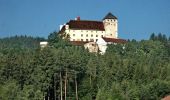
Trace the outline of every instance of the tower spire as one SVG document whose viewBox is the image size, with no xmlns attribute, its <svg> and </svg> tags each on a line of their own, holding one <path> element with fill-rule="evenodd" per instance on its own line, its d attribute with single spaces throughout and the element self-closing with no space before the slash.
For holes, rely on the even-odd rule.
<svg viewBox="0 0 170 100">
<path fill-rule="evenodd" d="M 108 19 L 117 19 L 116 15 L 115 17 L 110 11 L 103 19 L 103 20 Z"/>
</svg>

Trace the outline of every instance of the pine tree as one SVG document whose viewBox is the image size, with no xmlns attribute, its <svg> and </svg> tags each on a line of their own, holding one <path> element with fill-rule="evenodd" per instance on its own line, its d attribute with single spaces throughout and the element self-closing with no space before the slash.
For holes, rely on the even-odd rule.
<svg viewBox="0 0 170 100">
<path fill-rule="evenodd" d="M 150 40 L 156 40 L 155 33 L 152 33 L 150 37 Z"/>
</svg>

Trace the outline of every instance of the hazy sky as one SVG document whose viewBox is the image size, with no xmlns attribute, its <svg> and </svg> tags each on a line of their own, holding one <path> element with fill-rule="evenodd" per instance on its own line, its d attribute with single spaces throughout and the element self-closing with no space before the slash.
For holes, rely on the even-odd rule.
<svg viewBox="0 0 170 100">
<path fill-rule="evenodd" d="M 113 14 L 118 17 L 119 25 L 119 37 L 122 38 L 128 39 L 128 38 L 132 39 L 133 38 L 138 40 L 141 39 L 145 39 L 149 38 L 150 34 L 154 32 L 157 33 L 162 33 L 166 34 L 170 37 L 170 0 L 0 0 L 0 37 L 4 37 L 18 35 L 29 35 L 34 36 L 47 37 L 50 32 L 57 31 L 59 30 L 59 25 L 65 23 L 71 19 L 75 19 L 75 17 L 79 16 L 83 19 L 88 20 L 102 20 L 105 15 L 109 12 Z"/>
</svg>

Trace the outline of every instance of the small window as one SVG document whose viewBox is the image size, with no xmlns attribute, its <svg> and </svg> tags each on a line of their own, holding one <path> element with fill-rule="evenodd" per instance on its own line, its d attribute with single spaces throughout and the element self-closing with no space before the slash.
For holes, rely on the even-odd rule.
<svg viewBox="0 0 170 100">
<path fill-rule="evenodd" d="M 86 32 L 88 32 L 87 30 Z"/>
<path fill-rule="evenodd" d="M 93 32 L 92 30 L 91 32 Z"/>
<path fill-rule="evenodd" d="M 110 34 L 111 36 L 113 35 L 111 34 Z"/>
<path fill-rule="evenodd" d="M 109 21 L 109 20 L 110 19 L 106 20 Z"/>
<path fill-rule="evenodd" d="M 83 41 L 83 39 L 80 40 Z"/>
<path fill-rule="evenodd" d="M 88 34 L 86 34 L 86 37 L 88 37 Z"/>
<path fill-rule="evenodd" d="M 75 36 L 75 34 L 72 35 Z"/>
<path fill-rule="evenodd" d="M 85 40 L 88 41 L 88 39 Z"/>
<path fill-rule="evenodd" d="M 91 34 L 91 37 L 93 37 L 93 34 Z"/>
<path fill-rule="evenodd" d="M 83 30 L 80 31 L 83 32 Z"/>
<path fill-rule="evenodd" d="M 90 39 L 91 42 L 94 42 L 94 39 Z"/>
<path fill-rule="evenodd" d="M 103 37 L 103 35 L 100 36 Z"/>
<path fill-rule="evenodd" d="M 83 34 L 81 34 L 81 37 L 83 37 Z"/>
<path fill-rule="evenodd" d="M 98 37 L 98 35 L 95 36 Z"/>
<path fill-rule="evenodd" d="M 98 40 L 99 39 L 96 39 L 96 43 Z"/>
</svg>

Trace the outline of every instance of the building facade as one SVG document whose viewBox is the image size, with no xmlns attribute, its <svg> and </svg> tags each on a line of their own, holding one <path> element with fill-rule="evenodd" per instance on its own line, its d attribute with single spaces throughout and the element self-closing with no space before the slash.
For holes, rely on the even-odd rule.
<svg viewBox="0 0 170 100">
<path fill-rule="evenodd" d="M 102 21 L 97 21 L 85 20 L 81 20 L 80 17 L 78 17 L 74 20 L 71 20 L 67 23 L 63 25 L 60 25 L 60 32 L 58 33 L 63 34 L 65 34 L 70 37 L 69 38 L 70 41 L 74 41 L 91 42 L 97 42 L 98 39 L 102 37 L 114 38 L 117 39 L 118 37 L 118 21 L 117 17 L 110 13 L 108 13 L 103 19 Z"/>
</svg>

